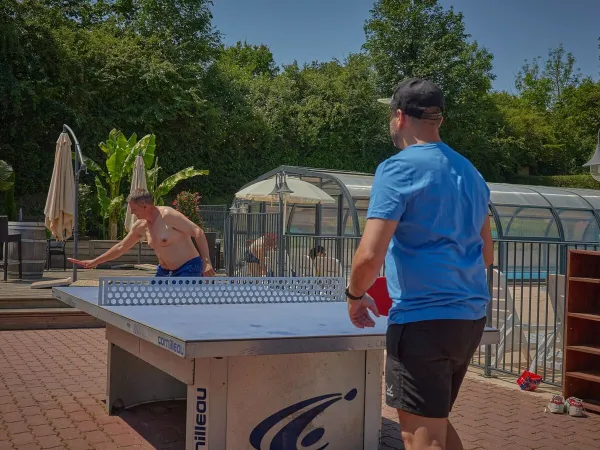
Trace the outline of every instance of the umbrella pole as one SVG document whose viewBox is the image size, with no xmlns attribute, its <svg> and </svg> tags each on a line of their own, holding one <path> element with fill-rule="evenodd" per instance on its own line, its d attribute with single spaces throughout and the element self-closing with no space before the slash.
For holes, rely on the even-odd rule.
<svg viewBox="0 0 600 450">
<path fill-rule="evenodd" d="M 279 206 L 278 237 L 279 244 L 278 259 L 278 272 L 277 276 L 282 277 L 284 276 L 284 235 L 284 224 L 285 216 L 284 218 L 285 210 L 285 204 L 283 200 L 283 196 L 280 192 L 279 197 Z"/>
<path fill-rule="evenodd" d="M 85 169 L 87 173 L 87 168 L 83 160 L 79 143 L 74 133 L 71 128 L 64 124 L 63 127 L 63 132 L 68 132 L 72 137 L 76 147 L 74 167 L 74 187 L 75 191 L 74 200 L 74 218 L 73 241 L 73 257 L 77 260 L 78 252 L 78 217 L 79 213 L 78 200 L 78 193 L 80 172 Z M 77 265 L 73 263 L 72 282 L 77 282 Z"/>
</svg>

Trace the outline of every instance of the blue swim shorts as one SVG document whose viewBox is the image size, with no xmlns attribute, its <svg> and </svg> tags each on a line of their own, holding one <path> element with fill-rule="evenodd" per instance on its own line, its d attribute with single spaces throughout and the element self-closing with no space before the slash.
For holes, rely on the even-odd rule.
<svg viewBox="0 0 600 450">
<path fill-rule="evenodd" d="M 203 271 L 203 262 L 200 256 L 191 259 L 178 268 L 174 270 L 167 270 L 163 269 L 159 264 L 155 276 L 158 277 L 202 277 Z"/>
</svg>

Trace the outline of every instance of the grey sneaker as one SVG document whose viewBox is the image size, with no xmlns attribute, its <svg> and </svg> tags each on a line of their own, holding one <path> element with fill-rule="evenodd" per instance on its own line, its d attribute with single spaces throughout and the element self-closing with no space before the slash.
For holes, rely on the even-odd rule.
<svg viewBox="0 0 600 450">
<path fill-rule="evenodd" d="M 559 395 L 553 395 L 553 396 L 547 407 L 550 412 L 556 414 L 563 414 L 565 411 L 565 401 L 563 396 Z"/>
<path fill-rule="evenodd" d="M 565 404 L 565 409 L 568 414 L 573 417 L 581 417 L 585 416 L 585 410 L 582 403 L 582 400 L 574 397 L 571 397 L 566 400 Z"/>
</svg>

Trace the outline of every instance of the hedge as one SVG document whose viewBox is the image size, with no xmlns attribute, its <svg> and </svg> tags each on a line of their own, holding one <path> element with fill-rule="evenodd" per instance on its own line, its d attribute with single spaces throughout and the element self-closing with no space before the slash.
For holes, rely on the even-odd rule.
<svg viewBox="0 0 600 450">
<path fill-rule="evenodd" d="M 515 184 L 538 186 L 560 187 L 563 188 L 580 188 L 600 190 L 600 182 L 594 180 L 587 172 L 586 174 L 570 175 L 544 176 L 518 176 L 511 178 L 510 183 Z"/>
</svg>

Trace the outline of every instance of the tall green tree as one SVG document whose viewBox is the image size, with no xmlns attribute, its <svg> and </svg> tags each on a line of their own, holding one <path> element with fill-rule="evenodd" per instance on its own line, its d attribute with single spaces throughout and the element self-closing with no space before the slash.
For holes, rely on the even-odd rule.
<svg viewBox="0 0 600 450">
<path fill-rule="evenodd" d="M 452 8 L 444 9 L 437 0 L 377 0 L 371 12 L 372 16 L 365 24 L 366 40 L 364 47 L 368 52 L 379 77 L 378 90 L 380 95 L 390 96 L 393 89 L 401 80 L 410 77 L 420 77 L 430 79 L 439 85 L 445 93 L 447 109 L 441 135 L 447 142 L 473 161 L 488 179 L 503 179 L 508 165 L 497 141 L 503 139 L 496 131 L 502 128 L 502 118 L 488 95 L 494 78 L 492 71 L 493 56 L 484 48 L 478 45 L 465 30 L 462 14 Z"/>
<path fill-rule="evenodd" d="M 566 90 L 571 87 L 579 85 L 583 77 L 575 65 L 577 61 L 571 52 L 566 52 L 562 44 L 557 47 L 549 50 L 547 57 L 544 61 L 539 57 L 534 58 L 531 63 L 527 59 L 515 78 L 515 86 L 519 95 L 525 102 L 541 111 L 550 111 L 561 101 Z"/>
</svg>

